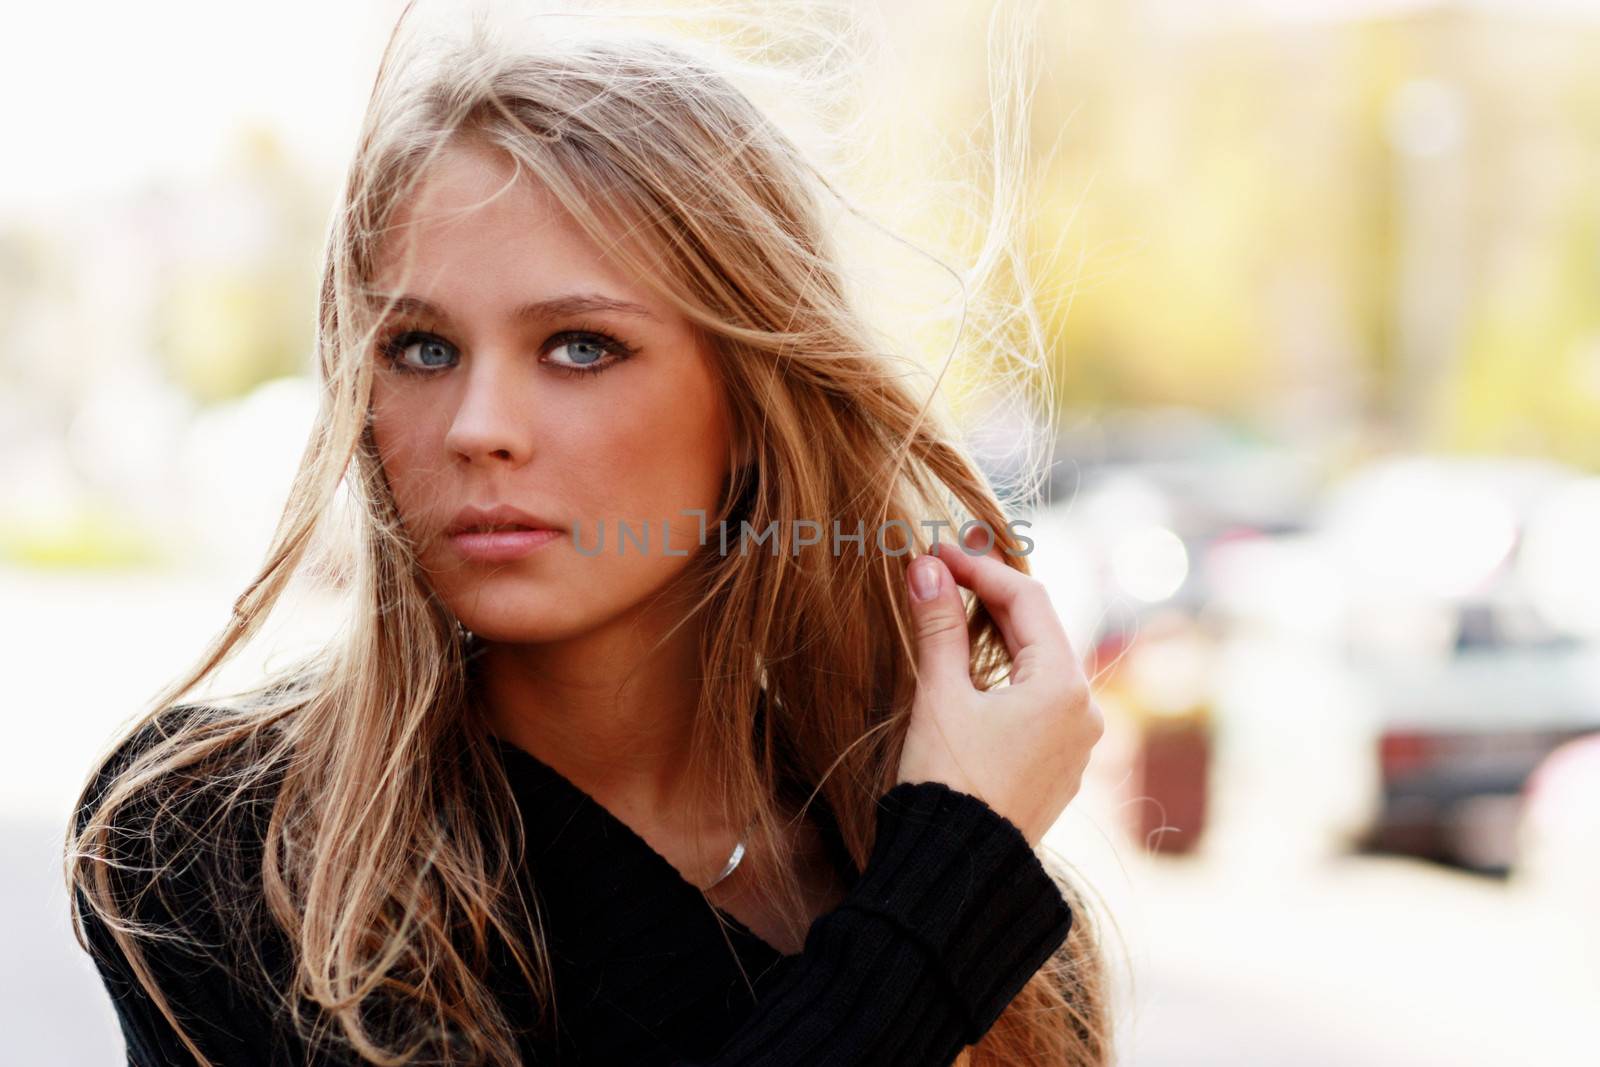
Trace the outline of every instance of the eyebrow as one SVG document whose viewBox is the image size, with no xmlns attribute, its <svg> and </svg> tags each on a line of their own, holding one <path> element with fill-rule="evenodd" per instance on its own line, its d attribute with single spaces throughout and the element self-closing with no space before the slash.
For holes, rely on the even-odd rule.
<svg viewBox="0 0 1600 1067">
<path fill-rule="evenodd" d="M 653 319 L 657 317 L 640 304 L 619 300 L 597 293 L 576 293 L 522 304 L 513 310 L 511 317 L 514 322 L 535 322 L 585 313 L 608 312 L 636 315 Z M 379 307 L 388 304 L 393 313 L 430 317 L 448 324 L 453 320 L 444 310 L 419 297 L 404 295 L 394 299 L 392 305 L 383 295 L 374 295 L 374 304 Z"/>
</svg>

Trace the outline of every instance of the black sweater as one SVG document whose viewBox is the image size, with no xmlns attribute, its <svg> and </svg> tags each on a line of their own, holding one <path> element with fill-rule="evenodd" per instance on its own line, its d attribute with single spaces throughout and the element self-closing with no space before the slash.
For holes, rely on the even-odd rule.
<svg viewBox="0 0 1600 1067">
<path fill-rule="evenodd" d="M 963 1047 L 980 1039 L 1027 981 L 1064 942 L 1073 917 L 1059 890 L 1018 828 L 976 797 L 938 783 L 900 783 L 878 799 L 876 841 L 866 870 L 855 872 L 821 796 L 812 806 L 849 890 L 839 906 L 813 921 L 801 953 L 784 956 L 727 913 L 713 907 L 648 843 L 577 786 L 526 751 L 498 739 L 494 743 L 511 780 L 528 835 L 528 866 L 552 955 L 559 1026 L 556 1036 L 530 1027 L 521 1039 L 525 1064 L 703 1065 L 946 1067 Z M 292 1024 L 240 984 L 227 953 L 191 951 L 184 942 L 142 943 L 163 991 L 209 1058 L 228 1067 L 287 1067 L 309 1062 Z M 85 907 L 83 929 L 122 1026 L 130 1066 L 151 1067 L 195 1063 L 137 982 L 106 930 Z M 138 906 L 139 917 L 177 923 L 193 945 L 225 946 L 230 941 L 203 901 L 222 879 L 193 863 L 170 874 Z M 511 1020 L 531 1018 L 533 994 L 509 965 L 489 977 Z M 275 928 L 251 941 L 268 969 L 285 967 L 289 949 Z M 136 747 L 152 739 L 148 731 L 123 745 L 84 796 L 90 800 Z M 242 832 L 260 834 L 268 805 L 254 805 Z M 352 1063 L 329 1054 L 310 1061 L 319 1065 Z M 731 927 L 732 954 L 717 916 Z"/>
</svg>

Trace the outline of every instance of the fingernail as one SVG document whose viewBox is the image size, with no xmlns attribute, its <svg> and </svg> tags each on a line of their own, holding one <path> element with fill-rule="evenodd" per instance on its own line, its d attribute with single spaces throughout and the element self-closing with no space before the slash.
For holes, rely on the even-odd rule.
<svg viewBox="0 0 1600 1067">
<path fill-rule="evenodd" d="M 927 601 L 938 595 L 941 581 L 938 565 L 924 556 L 914 561 L 911 566 L 911 583 L 914 594 L 919 601 Z"/>
</svg>

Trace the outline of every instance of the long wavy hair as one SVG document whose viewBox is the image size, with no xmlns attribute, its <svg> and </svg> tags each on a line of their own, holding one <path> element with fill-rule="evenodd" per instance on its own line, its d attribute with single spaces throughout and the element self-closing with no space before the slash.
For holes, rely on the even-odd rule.
<svg viewBox="0 0 1600 1067">
<path fill-rule="evenodd" d="M 161 832 L 161 865 L 184 863 L 188 847 L 230 858 L 261 890 L 242 896 L 218 889 L 209 907 L 274 924 L 294 950 L 270 996 L 296 1006 L 295 1023 L 311 1040 L 341 1043 L 372 1063 L 518 1063 L 513 1028 L 482 977 L 491 933 L 503 939 L 548 1021 L 554 998 L 536 906 L 517 888 L 523 829 L 502 767 L 472 699 L 469 636 L 431 590 L 397 514 L 369 430 L 372 343 L 386 310 L 373 288 L 380 241 L 441 150 L 465 140 L 503 152 L 523 179 L 549 188 L 587 231 L 705 332 L 749 462 L 733 470 L 719 516 L 755 528 L 849 515 L 873 530 L 899 518 L 916 553 L 927 547 L 925 519 L 983 520 L 1017 551 L 1002 501 L 927 394 L 917 395 L 913 362 L 884 352 L 847 283 L 825 209 L 849 200 L 706 55 L 655 34 L 555 35 L 514 44 L 476 24 L 473 33 L 406 54 L 398 28 L 386 49 L 324 253 L 316 351 L 321 407 L 265 562 L 208 650 L 132 724 L 155 740 L 124 765 L 98 764 L 85 789 L 65 849 L 78 941 L 85 907 L 106 925 L 155 1005 L 205 1064 L 153 975 L 140 944 L 172 933 L 141 924 L 127 900 L 130 810 L 157 813 L 137 826 L 148 850 Z M 901 557 L 871 550 L 864 553 L 699 553 L 690 562 L 696 596 L 682 622 L 700 627 L 703 684 L 694 736 L 694 765 L 769 850 L 782 838 L 778 776 L 793 772 L 826 797 L 858 868 L 871 853 L 876 799 L 893 784 L 917 675 Z M 1069 938 L 965 1057 L 973 1065 L 1101 1065 L 1111 1057 L 1105 966 L 1087 898 L 1048 854 L 1047 866 L 1075 914 Z M 259 631 L 293 578 L 310 574 L 342 595 L 349 618 L 322 648 L 199 714 L 165 716 Z M 1010 665 L 1001 633 L 976 600 L 969 621 L 975 685 L 998 685 Z M 796 871 L 778 870 L 761 887 L 798 932 L 812 922 Z M 267 817 L 260 847 L 240 855 L 229 826 L 264 805 Z M 962 343 L 1040 344 L 1031 329 L 970 328 Z M 984 270 L 994 264 L 1014 217 L 993 219 Z M 265 987 L 274 971 L 240 968 Z"/>
</svg>

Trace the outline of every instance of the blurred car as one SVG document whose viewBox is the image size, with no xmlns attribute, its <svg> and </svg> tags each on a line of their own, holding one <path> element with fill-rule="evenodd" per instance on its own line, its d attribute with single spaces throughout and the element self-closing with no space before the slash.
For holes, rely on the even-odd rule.
<svg viewBox="0 0 1600 1067">
<path fill-rule="evenodd" d="M 1525 786 L 1538 765 L 1563 744 L 1600 728 L 1600 653 L 1576 640 L 1531 645 L 1495 644 L 1467 646 L 1441 664 L 1395 664 L 1371 670 L 1384 718 L 1376 743 L 1381 797 L 1370 832 L 1358 843 L 1361 850 L 1411 855 L 1488 873 L 1507 874 L 1516 860 Z"/>
<path fill-rule="evenodd" d="M 1578 472 L 1547 461 L 1505 457 L 1421 456 L 1383 461 L 1363 470 L 1330 493 L 1316 520 L 1346 576 L 1346 645 L 1352 667 L 1373 698 L 1373 749 L 1378 771 L 1377 800 L 1371 825 L 1355 844 L 1362 850 L 1410 855 L 1493 874 L 1507 874 L 1516 860 L 1524 785 L 1540 762 L 1564 742 L 1600 728 L 1600 643 L 1588 635 L 1564 630 L 1543 610 L 1523 564 L 1530 521 L 1581 480 Z"/>
</svg>

